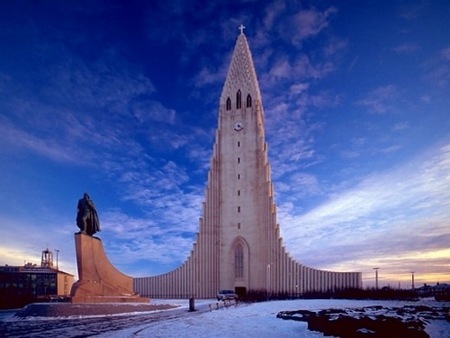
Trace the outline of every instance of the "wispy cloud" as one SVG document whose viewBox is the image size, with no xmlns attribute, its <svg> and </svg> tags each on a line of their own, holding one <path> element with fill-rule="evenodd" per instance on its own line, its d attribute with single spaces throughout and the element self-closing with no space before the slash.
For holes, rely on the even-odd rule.
<svg viewBox="0 0 450 338">
<path fill-rule="evenodd" d="M 295 201 L 298 199 L 306 197 L 310 198 L 310 197 L 315 195 L 322 194 L 320 184 L 316 176 L 309 173 L 303 172 L 295 172 L 282 179 L 284 180 L 277 185 L 277 192 L 279 192 L 286 195 L 283 201 L 287 201 L 291 200 Z"/>
<path fill-rule="evenodd" d="M 348 42 L 344 39 L 333 36 L 331 36 L 329 42 L 328 40 L 328 44 L 324 47 L 324 55 L 327 57 L 332 57 L 338 55 L 343 52 L 348 48 Z"/>
<path fill-rule="evenodd" d="M 448 48 L 443 49 L 440 54 L 441 54 L 441 58 L 445 61 L 450 61 L 450 47 L 446 47 Z"/>
<path fill-rule="evenodd" d="M 392 153 L 396 152 L 402 148 L 402 145 L 395 144 L 384 148 L 382 148 L 378 150 L 382 153 Z"/>
<path fill-rule="evenodd" d="M 144 119 L 169 123 L 173 123 L 175 112 L 154 101 L 147 101 L 145 115 L 142 111 L 142 101 L 136 104 L 136 99 L 153 94 L 155 90 L 151 81 L 118 58 L 114 53 L 109 53 L 103 61 L 88 65 L 68 54 L 66 50 L 52 46 L 59 55 L 52 65 L 36 70 L 36 78 L 45 80 L 40 83 L 38 90 L 34 90 L 35 84 L 28 86 L 10 79 L 4 95 L 4 109 L 9 109 L 11 117 L 7 120 L 8 130 L 2 137 L 13 147 L 20 146 L 55 160 L 64 161 L 77 161 L 81 163 L 92 163 L 91 159 L 99 156 L 99 152 L 116 151 L 124 146 L 137 148 L 126 134 L 134 129 L 132 125 L 142 123 Z M 131 118 L 129 107 L 133 108 L 136 119 Z"/>
<path fill-rule="evenodd" d="M 332 15 L 337 12 L 337 8 L 332 7 L 322 10 L 312 7 L 308 9 L 301 9 L 297 8 L 294 10 L 283 1 L 275 1 L 267 5 L 264 11 L 264 16 L 261 23 L 262 27 L 258 31 L 255 41 L 257 47 L 267 45 L 269 41 L 268 36 L 273 35 L 299 48 L 304 40 L 316 37 L 329 26 Z M 329 45 L 329 52 L 338 45 L 333 46 Z"/>
<path fill-rule="evenodd" d="M 312 123 L 306 122 L 309 116 L 318 110 L 338 105 L 338 97 L 333 91 L 317 90 L 313 84 L 329 76 L 335 72 L 340 58 L 348 46 L 345 40 L 324 32 L 337 12 L 335 6 L 323 9 L 311 8 L 294 10 L 283 2 L 274 2 L 266 7 L 265 16 L 262 22 L 262 26 L 254 40 L 257 45 L 251 46 L 255 55 L 255 61 L 260 80 L 261 89 L 263 94 L 266 112 L 266 127 L 270 154 L 272 162 L 273 174 L 276 179 L 290 172 L 299 170 L 319 161 L 314 148 L 314 135 L 317 130 L 321 130 L 322 126 L 318 122 Z M 320 47 L 314 55 L 310 55 L 306 50 L 298 50 L 304 41 L 316 39 L 321 36 Z M 270 151 L 274 148 L 278 149 L 276 153 Z M 268 40 L 273 41 L 269 46 Z M 279 42 L 273 45 L 274 40 Z"/>
<path fill-rule="evenodd" d="M 302 262 L 314 266 L 321 266 L 333 269 L 337 266 L 351 268 L 356 264 L 361 267 L 369 264 L 367 260 L 369 256 L 381 264 L 384 259 L 384 269 L 389 269 L 390 261 L 403 256 L 420 258 L 448 248 L 447 241 L 449 237 L 447 219 L 449 219 L 450 194 L 448 187 L 450 183 L 448 173 L 450 169 L 450 145 L 442 146 L 437 153 L 428 153 L 387 173 L 369 177 L 353 188 L 333 193 L 329 201 L 303 215 L 296 215 L 294 210 L 286 211 L 280 208 L 280 222 L 289 251 Z M 415 269 L 414 260 L 404 258 L 403 269 Z M 314 246 L 318 251 L 310 250 Z"/>
<path fill-rule="evenodd" d="M 164 106 L 159 102 L 152 100 L 142 100 L 131 103 L 131 109 L 135 118 L 141 126 L 147 126 L 153 122 L 159 122 L 169 124 L 174 124 L 176 117 L 176 113 L 174 109 L 168 108 Z"/>
<path fill-rule="evenodd" d="M 418 50 L 419 48 L 420 47 L 416 44 L 411 44 L 405 43 L 393 48 L 394 51 L 399 54 L 411 54 Z"/>
<path fill-rule="evenodd" d="M 337 9 L 334 7 L 330 7 L 322 12 L 315 9 L 303 10 L 294 15 L 291 20 L 291 28 L 293 28 L 293 34 L 291 34 L 292 43 L 297 44 L 306 39 L 317 35 L 324 29 L 329 26 L 329 20 L 331 15 L 337 12 Z"/>
<path fill-rule="evenodd" d="M 129 273 L 136 276 L 134 264 L 139 261 L 141 276 L 147 276 L 155 273 L 152 266 L 165 266 L 165 272 L 180 265 L 189 255 L 195 240 L 195 233 L 198 228 L 198 220 L 200 216 L 200 208 L 203 197 L 199 192 L 190 194 L 178 193 L 162 195 L 157 191 L 158 196 L 151 196 L 152 192 L 146 191 L 142 188 L 132 194 L 134 199 L 139 199 L 139 203 L 146 201 L 149 208 L 148 214 L 138 218 L 129 216 L 119 210 L 106 211 L 103 215 L 103 231 L 101 235 L 107 245 L 112 260 Z"/>
<path fill-rule="evenodd" d="M 302 81 L 310 79 L 319 79 L 323 78 L 335 70 L 335 67 L 333 63 L 327 60 L 313 64 L 307 55 L 299 55 L 292 63 L 288 58 L 281 57 L 275 61 L 268 74 L 263 76 L 263 80 L 269 80 L 270 84 L 274 85 L 276 80 L 284 79 Z"/>
<path fill-rule="evenodd" d="M 356 104 L 367 108 L 370 112 L 378 114 L 384 114 L 382 113 L 392 112 L 394 99 L 396 98 L 398 91 L 395 85 L 389 84 L 391 85 L 382 86 L 375 89 L 369 93 L 363 98 L 357 101 Z"/>
<path fill-rule="evenodd" d="M 67 148 L 63 146 L 55 139 L 46 139 L 42 138 L 15 126 L 11 121 L 3 117 L 0 117 L 0 139 L 4 145 L 9 145 L 2 151 L 10 151 L 11 149 L 18 150 L 27 150 L 45 157 L 57 162 L 65 162 L 76 163 L 80 158 L 82 154 L 77 154 L 67 151 Z"/>
<path fill-rule="evenodd" d="M 404 130 L 410 128 L 410 124 L 407 122 L 400 122 L 394 125 L 392 130 L 395 131 L 399 131 Z"/>
<path fill-rule="evenodd" d="M 421 16 L 429 5 L 430 4 L 426 1 L 418 1 L 420 2 L 410 3 L 403 5 L 399 8 L 399 13 L 400 17 L 408 21 L 417 19 L 420 15 Z"/>
<path fill-rule="evenodd" d="M 445 47 L 447 48 L 442 49 L 439 53 L 425 63 L 424 67 L 425 71 L 423 78 L 428 81 L 429 81 L 442 88 L 447 86 L 450 82 L 450 47 Z"/>
</svg>

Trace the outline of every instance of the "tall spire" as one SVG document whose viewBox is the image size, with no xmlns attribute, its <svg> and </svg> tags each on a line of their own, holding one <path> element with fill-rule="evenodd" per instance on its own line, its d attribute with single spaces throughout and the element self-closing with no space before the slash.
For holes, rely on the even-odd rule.
<svg viewBox="0 0 450 338">
<path fill-rule="evenodd" d="M 242 30 L 245 28 L 242 24 L 239 28 L 241 32 L 238 36 L 231 62 L 227 75 L 220 100 L 220 105 L 224 105 L 228 97 L 233 101 L 235 100 L 237 91 L 240 89 L 245 98 L 249 93 L 253 100 L 261 101 L 261 96 L 258 82 L 250 49 L 245 35 Z"/>
</svg>

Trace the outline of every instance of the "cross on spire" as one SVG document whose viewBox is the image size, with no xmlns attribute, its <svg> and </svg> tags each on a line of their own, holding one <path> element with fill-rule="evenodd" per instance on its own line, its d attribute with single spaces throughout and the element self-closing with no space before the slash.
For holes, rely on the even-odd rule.
<svg viewBox="0 0 450 338">
<path fill-rule="evenodd" d="M 246 27 L 241 24 L 238 28 L 240 30 L 240 34 L 243 34 L 243 31 Z"/>
</svg>

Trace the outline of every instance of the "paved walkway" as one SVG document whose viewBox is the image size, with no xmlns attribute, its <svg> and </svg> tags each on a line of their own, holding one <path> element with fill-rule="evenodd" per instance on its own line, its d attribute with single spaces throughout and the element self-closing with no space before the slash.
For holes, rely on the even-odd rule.
<svg viewBox="0 0 450 338">
<path fill-rule="evenodd" d="M 89 315 L 88 317 L 73 316 L 69 317 L 40 317 L 14 318 L 0 321 L 0 337 L 44 337 L 48 338 L 53 337 L 87 337 L 96 335 L 107 332 L 125 329 L 131 327 L 141 327 L 155 322 L 174 319 L 184 317 L 193 316 L 206 311 L 210 311 L 209 304 L 202 304 L 196 307 L 196 311 L 190 313 L 186 307 L 180 307 L 167 310 L 157 309 L 152 312 L 114 314 L 105 315 L 100 313 L 96 316 Z M 116 305 L 120 306 L 120 304 L 111 304 L 110 307 Z"/>
</svg>

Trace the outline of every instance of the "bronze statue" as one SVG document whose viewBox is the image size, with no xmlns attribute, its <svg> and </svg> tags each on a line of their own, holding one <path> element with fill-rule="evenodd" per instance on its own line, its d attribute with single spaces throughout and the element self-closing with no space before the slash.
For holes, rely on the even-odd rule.
<svg viewBox="0 0 450 338">
<path fill-rule="evenodd" d="M 80 229 L 80 233 L 83 233 L 91 236 L 95 234 L 96 232 L 100 231 L 100 224 L 97 212 L 94 203 L 88 194 L 85 192 L 83 198 L 78 201 L 78 211 L 76 221 L 77 225 Z"/>
</svg>

